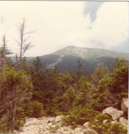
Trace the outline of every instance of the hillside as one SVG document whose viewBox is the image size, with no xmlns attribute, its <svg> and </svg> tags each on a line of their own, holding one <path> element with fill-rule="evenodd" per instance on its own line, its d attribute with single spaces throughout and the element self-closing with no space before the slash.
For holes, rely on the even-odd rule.
<svg viewBox="0 0 129 134">
<path fill-rule="evenodd" d="M 94 72 L 95 69 L 99 66 L 103 66 L 108 68 L 111 70 L 112 70 L 112 66 L 116 58 L 122 58 L 127 60 L 128 59 L 128 55 L 126 53 L 122 53 L 108 50 L 103 49 L 89 48 L 84 48 L 72 46 L 67 46 L 69 47 L 66 47 L 50 54 L 44 55 L 40 57 L 41 61 L 43 64 L 45 69 L 53 69 L 55 65 L 56 65 L 61 72 L 69 71 L 70 72 L 74 74 L 77 72 L 78 68 L 78 64 L 77 61 L 79 57 L 81 64 L 82 62 L 81 72 L 88 75 Z M 29 60 L 31 61 L 34 59 L 32 58 Z"/>
</svg>

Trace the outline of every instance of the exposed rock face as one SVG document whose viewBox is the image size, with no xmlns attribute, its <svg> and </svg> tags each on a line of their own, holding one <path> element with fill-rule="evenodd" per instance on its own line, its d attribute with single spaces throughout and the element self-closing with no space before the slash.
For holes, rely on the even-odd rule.
<svg viewBox="0 0 129 134">
<path fill-rule="evenodd" d="M 123 112 L 128 113 L 128 99 L 127 98 L 123 98 L 121 102 L 121 109 Z"/>
<path fill-rule="evenodd" d="M 106 113 L 107 114 L 111 115 L 113 120 L 115 120 L 122 116 L 124 113 L 123 111 L 119 110 L 115 109 L 117 108 L 111 107 L 109 107 L 105 109 L 101 112 L 104 114 Z"/>
</svg>

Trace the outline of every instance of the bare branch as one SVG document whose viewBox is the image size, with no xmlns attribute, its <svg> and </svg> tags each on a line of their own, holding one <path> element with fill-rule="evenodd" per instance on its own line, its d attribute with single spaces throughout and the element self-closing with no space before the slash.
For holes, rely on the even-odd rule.
<svg viewBox="0 0 129 134">
<path fill-rule="evenodd" d="M 38 30 L 33 30 L 35 31 L 32 31 L 24 33 L 25 34 L 31 34 L 37 31 Z"/>
<path fill-rule="evenodd" d="M 23 47 L 22 57 L 26 51 L 31 47 L 31 43 L 29 43 L 27 44 Z"/>
<path fill-rule="evenodd" d="M 23 40 L 23 42 L 25 42 L 30 38 L 30 34 L 26 39 Z"/>
<path fill-rule="evenodd" d="M 20 41 L 19 43 L 16 39 L 12 38 L 17 42 L 20 46 Z"/>
</svg>

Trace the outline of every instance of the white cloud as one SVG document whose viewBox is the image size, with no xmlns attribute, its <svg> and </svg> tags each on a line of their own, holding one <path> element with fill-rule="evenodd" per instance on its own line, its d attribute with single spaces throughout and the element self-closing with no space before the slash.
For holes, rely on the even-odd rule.
<svg viewBox="0 0 129 134">
<path fill-rule="evenodd" d="M 32 34 L 30 39 L 32 43 L 35 47 L 31 48 L 27 53 L 28 56 L 35 55 L 41 55 L 49 53 L 69 45 L 83 46 L 90 47 L 94 47 L 93 42 L 103 42 L 105 48 L 116 46 L 122 42 L 127 39 L 127 3 L 117 2 L 114 3 L 110 2 L 104 3 L 99 9 L 97 13 L 97 17 L 94 23 L 90 24 L 90 17 L 88 14 L 86 17 L 83 15 L 84 7 L 84 2 L 70 1 L 72 2 L 60 1 L 54 1 L 56 2 L 48 1 L 50 2 L 44 1 L 26 1 L 10 2 L 0 2 L 0 15 L 1 19 L 0 28 L 1 31 L 0 38 L 5 32 L 9 40 L 8 45 L 11 49 L 18 48 L 18 47 L 12 38 L 18 39 L 18 33 L 16 25 L 20 22 L 21 24 L 23 16 L 26 20 L 26 30 L 29 31 L 34 30 L 38 30 Z M 92 29 L 89 28 L 92 27 Z"/>
<path fill-rule="evenodd" d="M 116 46 L 117 46 L 127 39 L 128 37 L 128 3 L 124 2 L 125 3 L 119 2 L 107 2 L 102 5 L 102 7 L 98 10 L 97 17 L 97 18 L 93 25 L 92 37 L 90 37 L 95 39 L 93 40 L 100 41 L 105 45 L 105 48 L 110 48 Z"/>
</svg>

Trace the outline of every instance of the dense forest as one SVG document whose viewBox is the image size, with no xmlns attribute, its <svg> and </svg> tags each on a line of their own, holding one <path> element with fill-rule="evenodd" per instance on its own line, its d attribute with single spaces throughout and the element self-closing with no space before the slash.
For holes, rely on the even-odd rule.
<svg viewBox="0 0 129 134">
<path fill-rule="evenodd" d="M 128 62 L 123 59 L 117 59 L 113 65 L 113 71 L 110 71 L 107 67 L 100 66 L 89 76 L 83 75 L 81 72 L 82 62 L 77 58 L 78 69 L 75 74 L 72 74 L 67 71 L 65 73 L 61 73 L 59 69 L 55 66 L 53 70 L 46 70 L 42 69 L 43 65 L 39 57 L 35 58 L 32 63 L 29 63 L 24 56 L 24 54 L 28 49 L 30 44 L 24 44 L 23 31 L 24 25 L 21 25 L 21 39 L 19 43 L 20 49 L 19 55 L 16 55 L 16 62 L 11 61 L 8 55 L 11 53 L 6 47 L 6 39 L 4 35 L 3 40 L 3 44 L 0 49 L 0 132 L 12 132 L 19 129 L 20 127 L 24 125 L 26 117 L 36 117 L 36 118 L 44 116 L 69 115 L 64 118 L 64 125 L 71 125 L 74 127 L 78 125 L 81 125 L 87 121 L 92 120 L 93 124 L 95 123 L 95 119 L 109 119 L 110 123 L 110 117 L 106 115 L 105 116 L 101 114 L 102 110 L 107 107 L 111 106 L 120 109 L 120 105 L 122 98 L 128 96 Z M 119 125 L 114 127 L 110 124 L 107 126 L 102 125 L 101 130 L 99 127 L 93 128 L 100 134 L 125 134 L 128 132 L 123 127 Z M 115 133 L 114 130 L 117 126 L 117 130 Z M 125 115 L 127 119 L 128 115 Z M 100 123 L 98 126 L 102 124 Z"/>
</svg>

